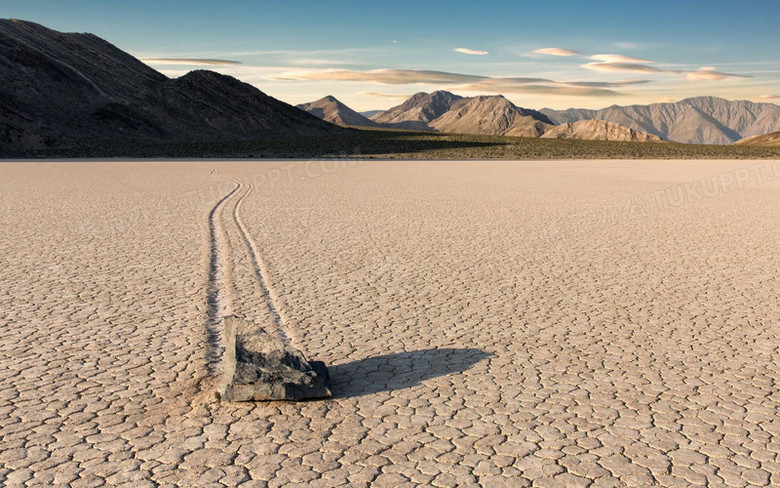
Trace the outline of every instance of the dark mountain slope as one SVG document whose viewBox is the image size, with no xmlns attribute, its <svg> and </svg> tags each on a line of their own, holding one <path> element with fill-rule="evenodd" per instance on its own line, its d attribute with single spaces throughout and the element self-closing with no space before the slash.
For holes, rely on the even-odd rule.
<svg viewBox="0 0 780 488">
<path fill-rule="evenodd" d="M 254 87 L 231 77 L 208 71 L 195 71 L 176 79 L 170 79 L 107 42 L 91 34 L 61 33 L 33 23 L 15 20 L 0 20 L 0 155 L 22 155 L 40 149 L 65 148 L 138 142 L 230 141 L 284 136 L 321 135 L 342 130 L 267 95 Z"/>
</svg>

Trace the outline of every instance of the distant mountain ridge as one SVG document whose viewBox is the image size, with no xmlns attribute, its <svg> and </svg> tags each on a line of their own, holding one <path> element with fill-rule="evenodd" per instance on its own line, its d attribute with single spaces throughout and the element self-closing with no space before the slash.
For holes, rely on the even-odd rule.
<svg viewBox="0 0 780 488">
<path fill-rule="evenodd" d="M 659 136 L 639 131 L 611 122 L 600 120 L 583 120 L 575 122 L 563 124 L 553 127 L 540 136 L 542 138 L 557 138 L 614 141 L 637 142 L 660 141 L 662 140 Z"/>
<path fill-rule="evenodd" d="M 358 112 L 359 114 L 364 116 L 370 119 L 372 117 L 377 114 L 384 112 L 386 110 L 367 110 L 369 111 L 364 111 Z"/>
<path fill-rule="evenodd" d="M 328 95 L 316 101 L 297 105 L 296 107 L 330 123 L 342 126 L 353 126 L 374 127 L 378 126 L 378 124 L 353 110 L 332 96 Z"/>
<path fill-rule="evenodd" d="M 758 103 L 747 101 L 732 101 L 716 97 L 701 96 L 670 103 L 659 103 L 647 105 L 613 106 L 601 109 L 573 109 L 562 110 L 542 109 L 541 111 L 558 124 L 595 119 L 613 122 L 635 130 L 646 132 L 672 141 L 697 144 L 729 144 L 746 137 L 780 131 L 780 106 L 769 103 Z"/>
<path fill-rule="evenodd" d="M 271 97 L 252 86 L 234 78 L 209 71 L 194 71 L 175 79 L 170 79 L 104 40 L 92 34 L 61 33 L 34 23 L 16 20 L 0 20 L 0 70 L 3 74 L 0 95 L 0 154 L 23 154 L 47 148 L 76 148 L 102 144 L 141 142 L 229 141 L 267 137 L 321 135 L 343 130 Z"/>
<path fill-rule="evenodd" d="M 464 97 L 445 91 L 436 91 L 432 93 L 421 92 L 413 95 L 401 104 L 373 116 L 372 120 L 386 127 L 416 130 L 433 130 L 441 132 L 537 137 L 545 131 L 547 127 L 554 125 L 546 115 L 536 111 L 518 107 L 501 95 L 489 96 Z"/>
<path fill-rule="evenodd" d="M 733 143 L 735 145 L 766 146 L 773 147 L 780 147 L 780 132 L 774 132 L 766 134 L 753 136 L 745 138 Z"/>
<path fill-rule="evenodd" d="M 502 95 L 462 97 L 443 90 L 430 93 L 417 93 L 401 104 L 372 116 L 372 120 L 385 127 L 389 127 L 418 130 L 433 130 L 446 133 L 452 133 L 558 138 L 589 139 L 627 141 L 653 141 L 661 138 L 615 124 L 602 121 L 591 121 L 559 127 L 546 115 L 539 111 L 518 107 Z"/>
</svg>

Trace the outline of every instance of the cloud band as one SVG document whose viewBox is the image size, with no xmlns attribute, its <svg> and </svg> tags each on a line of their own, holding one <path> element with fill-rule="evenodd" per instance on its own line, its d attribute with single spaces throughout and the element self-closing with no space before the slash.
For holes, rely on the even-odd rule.
<svg viewBox="0 0 780 488">
<path fill-rule="evenodd" d="M 242 63 L 238 61 L 219 59 L 193 58 L 141 58 L 142 61 L 148 64 L 166 64 L 170 65 L 174 64 L 181 65 L 201 65 L 222 66 L 241 65 Z"/>
<path fill-rule="evenodd" d="M 465 54 L 474 55 L 485 55 L 489 54 L 488 51 L 481 50 L 477 50 L 466 48 L 455 48 L 454 51 Z"/>
<path fill-rule="evenodd" d="M 274 80 L 345 81 L 375 83 L 395 85 L 417 84 L 450 85 L 454 88 L 469 91 L 491 91 L 496 92 L 552 94 L 571 96 L 584 96 L 591 97 L 620 95 L 620 93 L 609 88 L 648 82 L 645 80 L 625 80 L 613 82 L 585 82 L 575 81 L 567 82 L 535 77 L 492 77 L 449 72 L 424 70 L 384 69 L 357 71 L 342 69 L 327 69 L 289 72 L 273 76 Z"/>
</svg>

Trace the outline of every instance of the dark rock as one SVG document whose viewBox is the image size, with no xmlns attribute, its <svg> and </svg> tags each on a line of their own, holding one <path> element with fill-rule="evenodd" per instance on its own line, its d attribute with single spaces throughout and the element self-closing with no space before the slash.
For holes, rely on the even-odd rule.
<svg viewBox="0 0 780 488">
<path fill-rule="evenodd" d="M 300 351 L 284 343 L 281 337 L 267 333 L 256 325 L 235 316 L 229 316 L 224 319 L 226 343 L 223 378 L 219 391 L 221 401 L 298 400 L 331 397 L 328 370 L 324 363 L 317 361 L 308 362 Z"/>
</svg>

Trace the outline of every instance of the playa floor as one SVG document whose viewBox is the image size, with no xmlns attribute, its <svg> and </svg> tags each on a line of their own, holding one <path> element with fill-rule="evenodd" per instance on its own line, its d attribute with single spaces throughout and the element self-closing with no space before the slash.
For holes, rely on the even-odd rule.
<svg viewBox="0 0 780 488">
<path fill-rule="evenodd" d="M 0 163 L 0 485 L 145 486 L 686 486 L 780 486 L 780 161 L 581 161 L 491 162 L 316 161 L 302 162 L 113 162 Z M 237 313 L 272 331 L 279 331 L 308 356 L 330 365 L 334 398 L 322 401 L 225 404 L 214 399 L 221 354 L 219 316 Z"/>
</svg>

